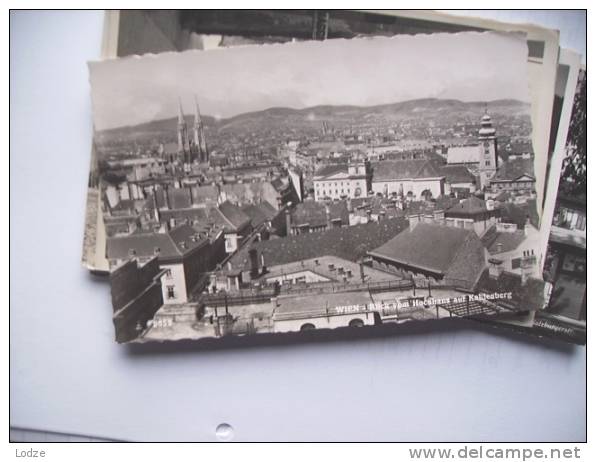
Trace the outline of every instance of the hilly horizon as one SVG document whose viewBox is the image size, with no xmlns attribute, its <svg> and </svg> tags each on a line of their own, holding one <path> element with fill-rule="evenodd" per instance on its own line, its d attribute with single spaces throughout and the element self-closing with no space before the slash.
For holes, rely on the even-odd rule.
<svg viewBox="0 0 596 462">
<path fill-rule="evenodd" d="M 228 122 L 248 117 L 259 115 L 287 116 L 292 114 L 313 113 L 320 116 L 334 116 L 333 111 L 339 111 L 354 112 L 370 110 L 381 110 L 385 112 L 389 109 L 398 109 L 407 110 L 419 104 L 430 103 L 444 103 L 452 106 L 479 107 L 483 108 L 487 105 L 491 108 L 496 107 L 509 106 L 520 106 L 529 107 L 530 104 L 516 99 L 502 99 L 484 102 L 482 101 L 464 102 L 460 100 L 452 99 L 430 98 L 422 98 L 400 102 L 369 106 L 341 105 L 318 105 L 299 109 L 288 107 L 276 106 L 257 111 L 252 111 L 235 115 L 227 118 L 218 118 L 208 115 L 201 115 L 204 125 L 224 125 Z M 167 117 L 134 125 L 128 125 L 101 130 L 96 133 L 104 133 L 122 130 L 147 127 L 157 124 L 177 122 L 178 116 Z M 185 115 L 186 123 L 190 121 L 194 122 L 194 115 Z"/>
<path fill-rule="evenodd" d="M 511 99 L 502 99 L 485 102 L 481 101 L 465 102 L 455 99 L 423 98 L 393 103 L 370 106 L 338 105 L 320 105 L 299 109 L 287 107 L 275 107 L 240 114 L 227 118 L 218 119 L 209 115 L 203 115 L 202 120 L 206 129 L 214 129 L 221 131 L 238 129 L 254 131 L 274 125 L 283 126 L 319 125 L 323 120 L 335 124 L 342 123 L 347 124 L 366 120 L 373 123 L 376 118 L 398 122 L 402 120 L 424 118 L 431 116 L 443 117 L 452 112 L 464 117 L 484 112 L 486 105 L 490 114 L 498 115 L 504 113 L 511 115 L 516 114 L 529 113 L 530 104 L 519 100 Z M 177 124 L 177 116 L 142 123 L 97 131 L 96 135 L 99 142 L 115 138 L 127 138 L 134 134 L 139 137 L 174 132 Z M 194 115 L 186 115 L 185 119 L 189 128 L 194 122 Z"/>
</svg>

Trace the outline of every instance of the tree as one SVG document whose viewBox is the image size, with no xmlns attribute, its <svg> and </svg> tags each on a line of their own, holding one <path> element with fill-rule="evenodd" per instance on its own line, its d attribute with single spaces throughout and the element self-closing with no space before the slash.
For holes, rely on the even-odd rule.
<svg viewBox="0 0 596 462">
<path fill-rule="evenodd" d="M 587 152 L 586 148 L 587 140 L 587 105 L 586 94 L 587 79 L 585 71 L 580 71 L 573 106 L 567 141 L 567 156 L 564 160 L 561 175 L 561 188 L 565 194 L 571 195 L 580 194 L 586 194 L 587 190 Z"/>
</svg>

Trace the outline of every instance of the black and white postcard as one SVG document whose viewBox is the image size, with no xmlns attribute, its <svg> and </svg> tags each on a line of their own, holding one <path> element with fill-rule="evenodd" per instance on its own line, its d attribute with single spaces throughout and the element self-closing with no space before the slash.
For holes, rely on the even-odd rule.
<svg viewBox="0 0 596 462">
<path fill-rule="evenodd" d="M 99 202 L 107 236 L 106 257 L 110 266 L 117 341 L 181 339 L 298 331 L 319 328 L 356 327 L 458 316 L 493 317 L 542 308 L 550 295 L 550 285 L 541 278 L 544 259 L 535 173 L 536 157 L 533 149 L 526 38 L 522 33 L 459 33 L 295 43 L 173 53 L 90 63 L 94 116 Z"/>
</svg>

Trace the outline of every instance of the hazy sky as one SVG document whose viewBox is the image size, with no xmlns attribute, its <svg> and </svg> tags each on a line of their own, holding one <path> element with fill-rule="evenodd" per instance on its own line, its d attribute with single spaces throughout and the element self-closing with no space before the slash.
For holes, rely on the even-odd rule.
<svg viewBox="0 0 596 462">
<path fill-rule="evenodd" d="M 186 114 L 193 114 L 193 97 L 197 97 L 203 114 L 226 118 L 241 113 L 278 106 L 301 108 L 318 105 L 375 105 L 429 97 L 459 99 L 465 101 L 484 101 L 505 98 L 529 101 L 527 70 L 527 46 L 524 36 L 516 34 L 466 32 L 466 33 L 330 40 L 323 42 L 300 42 L 276 45 L 246 46 L 205 51 L 188 51 L 89 63 L 95 126 L 99 130 L 176 116 L 179 96 Z"/>
</svg>

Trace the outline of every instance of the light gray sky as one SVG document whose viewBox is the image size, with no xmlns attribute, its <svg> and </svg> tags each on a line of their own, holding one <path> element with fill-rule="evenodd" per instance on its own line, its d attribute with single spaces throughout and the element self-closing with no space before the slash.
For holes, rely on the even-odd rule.
<svg viewBox="0 0 596 462">
<path fill-rule="evenodd" d="M 429 97 L 458 99 L 464 101 L 483 101 L 506 98 L 529 102 L 527 70 L 527 45 L 523 35 L 488 32 L 466 33 L 330 40 L 323 42 L 300 42 L 276 45 L 246 46 L 205 51 L 190 51 L 93 62 L 89 64 L 95 127 L 99 130 L 140 123 L 175 116 L 180 96 L 186 114 L 193 114 L 193 97 L 197 96 L 203 114 L 226 118 L 237 114 L 279 106 L 297 108 L 319 105 L 375 105 Z"/>
</svg>

